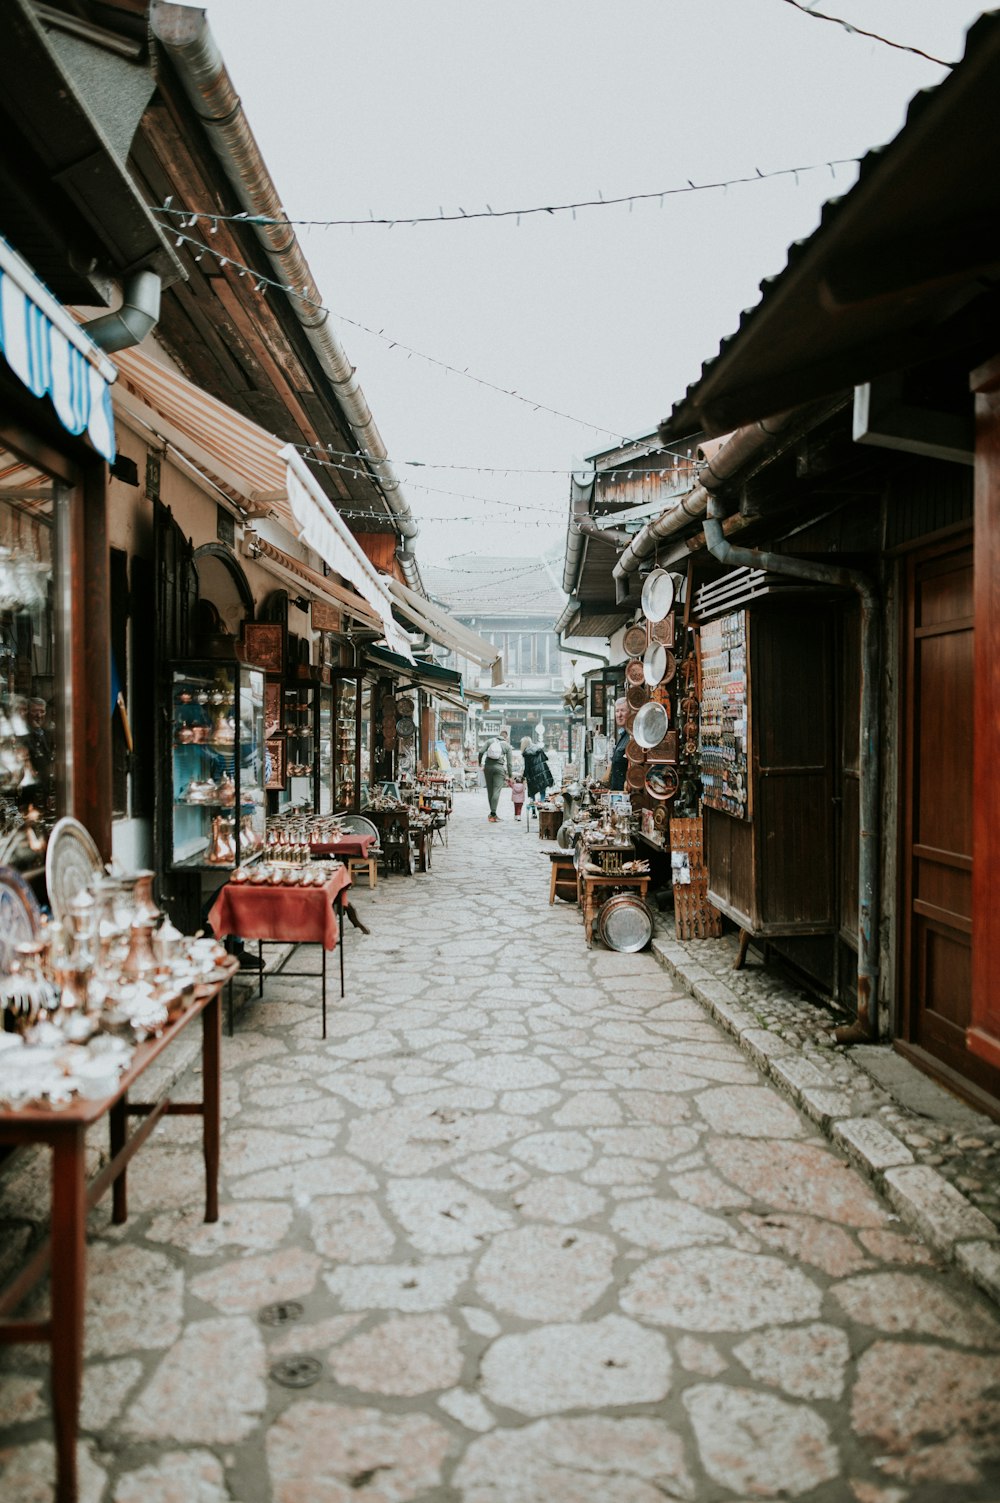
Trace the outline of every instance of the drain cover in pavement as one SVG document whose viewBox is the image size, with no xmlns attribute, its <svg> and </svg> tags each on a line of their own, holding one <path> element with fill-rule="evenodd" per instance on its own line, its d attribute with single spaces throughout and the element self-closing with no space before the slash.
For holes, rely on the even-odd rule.
<svg viewBox="0 0 1000 1503">
<path fill-rule="evenodd" d="M 285 1301 L 270 1304 L 262 1308 L 258 1317 L 259 1323 L 268 1326 L 278 1326 L 300 1319 L 303 1313 L 303 1308 L 300 1303 L 293 1301 Z"/>
<path fill-rule="evenodd" d="M 291 1388 L 304 1388 L 316 1383 L 323 1374 L 322 1362 L 305 1354 L 293 1356 L 272 1366 L 269 1373 L 273 1380 L 283 1386 Z"/>
</svg>

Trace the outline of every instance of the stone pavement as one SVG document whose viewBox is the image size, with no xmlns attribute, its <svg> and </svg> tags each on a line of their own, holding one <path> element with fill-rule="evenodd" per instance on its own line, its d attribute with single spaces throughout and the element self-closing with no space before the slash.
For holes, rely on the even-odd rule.
<svg viewBox="0 0 1000 1503">
<path fill-rule="evenodd" d="M 92 1219 L 82 1457 L 85 1503 L 656 1503 L 676 1498 L 702 1503 L 994 1503 L 1000 1496 L 1000 1326 L 995 1308 L 910 1231 L 806 1110 L 792 1104 L 696 999 L 650 955 L 587 952 L 575 909 L 547 903 L 548 866 L 536 837 L 508 818 L 489 827 L 484 792 L 458 795 L 450 842 L 426 877 L 392 879 L 356 896 L 372 937 L 348 931 L 346 1003 L 333 1003 L 328 1042 L 320 1043 L 316 983 L 279 978 L 238 1015 L 236 1038 L 226 1041 L 222 1217 L 214 1228 L 198 1220 L 201 1170 L 197 1122 L 168 1118 L 130 1169 L 130 1223 L 114 1229 L 102 1204 Z M 50 1499 L 53 1460 L 43 1352 L 13 1348 L 0 1357 L 0 1496 L 8 1503 Z M 37 1219 L 37 1174 L 23 1164 L 0 1184 L 0 1216 Z"/>
</svg>

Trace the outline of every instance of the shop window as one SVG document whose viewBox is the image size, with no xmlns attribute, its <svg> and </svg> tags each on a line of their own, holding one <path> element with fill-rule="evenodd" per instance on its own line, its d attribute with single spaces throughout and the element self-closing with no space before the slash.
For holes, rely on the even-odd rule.
<svg viewBox="0 0 1000 1503">
<path fill-rule="evenodd" d="M 43 863 L 47 832 L 60 812 L 60 725 L 62 697 L 58 690 L 56 606 L 54 590 L 55 555 L 54 514 L 59 489 L 52 478 L 0 444 L 0 613 L 0 863 L 30 870 Z"/>
</svg>

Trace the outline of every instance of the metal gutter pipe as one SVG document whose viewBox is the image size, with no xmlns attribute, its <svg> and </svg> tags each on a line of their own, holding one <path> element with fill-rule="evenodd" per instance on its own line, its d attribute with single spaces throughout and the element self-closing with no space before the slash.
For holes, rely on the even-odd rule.
<svg viewBox="0 0 1000 1503">
<path fill-rule="evenodd" d="M 618 604 L 626 601 L 629 595 L 628 580 L 639 568 L 642 561 L 654 554 L 660 541 L 684 528 L 690 521 L 702 519 L 707 513 L 711 496 L 748 462 L 773 448 L 797 410 L 793 409 L 736 430 L 705 465 L 694 488 L 671 504 L 659 517 L 649 522 L 633 537 L 613 570 Z"/>
<path fill-rule="evenodd" d="M 280 222 L 253 226 L 280 284 L 298 289 L 314 289 L 316 285 L 292 227 L 287 223 L 278 193 L 258 147 L 203 10 L 173 3 L 169 0 L 152 0 L 149 19 L 152 35 L 167 53 L 213 145 L 242 209 Z M 402 541 L 398 557 L 409 587 L 424 594 L 411 543 L 419 532 L 351 362 L 331 325 L 328 311 L 290 295 L 288 302 L 333 387 L 345 416 L 379 486 Z"/>
<path fill-rule="evenodd" d="M 159 274 L 148 269 L 138 271 L 126 278 L 123 287 L 122 302 L 118 309 L 99 315 L 81 327 L 106 354 L 139 345 L 159 320 L 162 280 Z"/>
<path fill-rule="evenodd" d="M 589 505 L 594 489 L 593 478 L 584 484 L 578 481 L 575 476 L 571 480 L 571 503 L 564 564 L 563 589 L 572 596 L 577 586 L 577 574 L 581 564 L 584 548 L 583 537 L 576 524 L 581 517 L 589 515 Z"/>
<path fill-rule="evenodd" d="M 734 545 L 726 539 L 720 522 L 726 513 L 722 502 L 712 497 L 704 523 L 705 542 L 711 555 L 728 568 L 747 567 L 856 591 L 861 607 L 861 694 L 859 780 L 858 936 L 857 1021 L 835 1031 L 838 1043 L 871 1042 L 877 1035 L 878 932 L 878 836 L 880 793 L 880 736 L 879 732 L 880 648 L 877 592 L 867 576 L 846 568 Z"/>
</svg>

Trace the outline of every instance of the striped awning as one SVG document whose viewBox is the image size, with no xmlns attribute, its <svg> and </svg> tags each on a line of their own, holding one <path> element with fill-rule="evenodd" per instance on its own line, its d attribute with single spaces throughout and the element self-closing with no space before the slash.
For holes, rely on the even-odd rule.
<svg viewBox="0 0 1000 1503">
<path fill-rule="evenodd" d="M 0 353 L 11 371 L 35 397 L 49 399 L 64 429 L 74 435 L 86 435 L 95 450 L 111 463 L 115 460 L 116 449 L 110 387 L 118 374 L 113 365 L 41 282 L 21 256 L 0 237 Z"/>
</svg>

